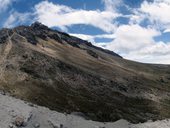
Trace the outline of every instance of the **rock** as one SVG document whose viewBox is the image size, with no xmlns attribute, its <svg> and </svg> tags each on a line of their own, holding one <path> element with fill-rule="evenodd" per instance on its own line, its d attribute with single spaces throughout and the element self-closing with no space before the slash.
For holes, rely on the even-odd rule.
<svg viewBox="0 0 170 128">
<path fill-rule="evenodd" d="M 34 104 L 29 102 L 28 104 L 27 102 L 28 106 L 33 107 L 38 107 Z"/>
<path fill-rule="evenodd" d="M 95 128 L 106 128 L 103 126 L 95 126 Z"/>
<path fill-rule="evenodd" d="M 22 116 L 17 116 L 14 122 L 14 124 L 18 127 L 24 126 L 25 122 L 24 121 L 24 117 Z"/>
<path fill-rule="evenodd" d="M 60 124 L 60 128 L 64 128 L 63 124 Z"/>
<path fill-rule="evenodd" d="M 100 57 L 98 55 L 98 54 L 91 50 L 87 50 L 87 53 L 93 57 L 96 58 Z"/>
<path fill-rule="evenodd" d="M 6 39 L 7 41 L 8 35 L 8 31 L 10 30 L 6 29 L 2 29 L 0 32 L 0 44 L 3 43 L 5 43 Z"/>
<path fill-rule="evenodd" d="M 37 122 L 34 126 L 34 128 L 39 128 L 40 126 L 39 122 L 38 124 Z"/>
<path fill-rule="evenodd" d="M 6 95 L 6 92 L 4 90 L 0 90 L 0 94 L 2 95 Z"/>
<path fill-rule="evenodd" d="M 11 124 L 9 124 L 9 128 L 14 128 L 14 126 L 11 122 Z"/>
<path fill-rule="evenodd" d="M 59 124 L 54 122 L 50 120 L 48 120 L 49 124 L 53 127 L 51 128 L 64 128 L 64 125 L 63 124 Z"/>
</svg>

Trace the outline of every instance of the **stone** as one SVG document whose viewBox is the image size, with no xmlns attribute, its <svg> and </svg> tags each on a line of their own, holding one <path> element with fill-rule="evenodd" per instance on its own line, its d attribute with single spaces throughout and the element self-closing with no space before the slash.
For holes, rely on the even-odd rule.
<svg viewBox="0 0 170 128">
<path fill-rule="evenodd" d="M 38 124 L 37 122 L 34 126 L 34 128 L 39 128 L 40 126 L 39 122 Z"/>
<path fill-rule="evenodd" d="M 15 119 L 14 124 L 18 127 L 20 127 L 24 125 L 24 117 L 22 116 L 17 116 Z"/>
<path fill-rule="evenodd" d="M 9 124 L 9 128 L 14 128 L 14 126 L 11 122 L 11 124 Z"/>
</svg>

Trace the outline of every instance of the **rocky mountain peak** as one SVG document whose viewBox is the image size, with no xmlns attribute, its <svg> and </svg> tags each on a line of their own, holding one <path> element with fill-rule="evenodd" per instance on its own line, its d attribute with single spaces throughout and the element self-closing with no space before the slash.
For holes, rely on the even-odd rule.
<svg viewBox="0 0 170 128">
<path fill-rule="evenodd" d="M 49 28 L 41 23 L 37 21 L 35 23 L 31 24 L 31 26 L 30 27 L 36 30 L 49 30 Z"/>
<path fill-rule="evenodd" d="M 74 47 L 82 49 L 80 46 L 81 44 L 85 45 L 94 49 L 96 49 L 111 55 L 122 58 L 121 56 L 112 51 L 111 51 L 98 47 L 95 46 L 91 43 L 85 40 L 79 39 L 81 38 L 74 37 L 66 33 L 55 30 L 53 30 L 49 28 L 43 24 L 39 22 L 35 22 L 29 26 L 19 26 L 13 29 L 14 30 L 8 29 L 2 29 L 0 32 L 0 43 L 5 42 L 5 41 L 8 36 L 7 32 L 9 32 L 10 35 L 14 32 L 21 36 L 26 38 L 28 42 L 34 45 L 35 45 L 39 42 L 38 41 L 37 39 L 39 38 L 43 40 L 53 39 L 54 40 L 60 43 L 62 43 L 64 42 Z"/>
</svg>

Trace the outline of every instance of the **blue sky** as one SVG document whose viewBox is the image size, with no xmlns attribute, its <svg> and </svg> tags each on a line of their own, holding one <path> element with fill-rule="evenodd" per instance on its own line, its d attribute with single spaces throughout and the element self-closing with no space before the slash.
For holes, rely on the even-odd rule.
<svg viewBox="0 0 170 128">
<path fill-rule="evenodd" d="M 72 35 L 79 37 L 92 42 L 93 44 L 116 52 L 124 57 L 124 58 L 137 61 L 148 63 L 157 63 L 170 64 L 170 0 L 28 0 L 0 0 L 0 28 L 6 27 L 11 28 L 20 25 L 29 25 L 34 22 L 38 21 L 52 28 L 67 32 Z"/>
</svg>

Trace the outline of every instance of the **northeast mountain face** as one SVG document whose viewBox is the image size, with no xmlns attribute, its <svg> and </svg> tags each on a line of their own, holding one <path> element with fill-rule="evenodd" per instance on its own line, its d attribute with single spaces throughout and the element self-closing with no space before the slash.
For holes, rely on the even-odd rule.
<svg viewBox="0 0 170 128">
<path fill-rule="evenodd" d="M 157 65 L 145 64 L 129 61 L 124 59 L 116 53 L 94 46 L 91 43 L 58 31 L 49 29 L 49 28 L 37 22 L 29 26 L 21 26 L 11 29 L 4 29 L 0 30 L 0 89 L 10 93 L 11 95 L 30 102 L 45 106 L 57 111 L 69 113 L 74 112 L 83 112 L 89 119 L 101 121 L 114 121 L 123 118 L 134 123 L 147 121 L 148 120 L 156 120 L 170 117 L 170 66 L 164 65 Z"/>
</svg>

